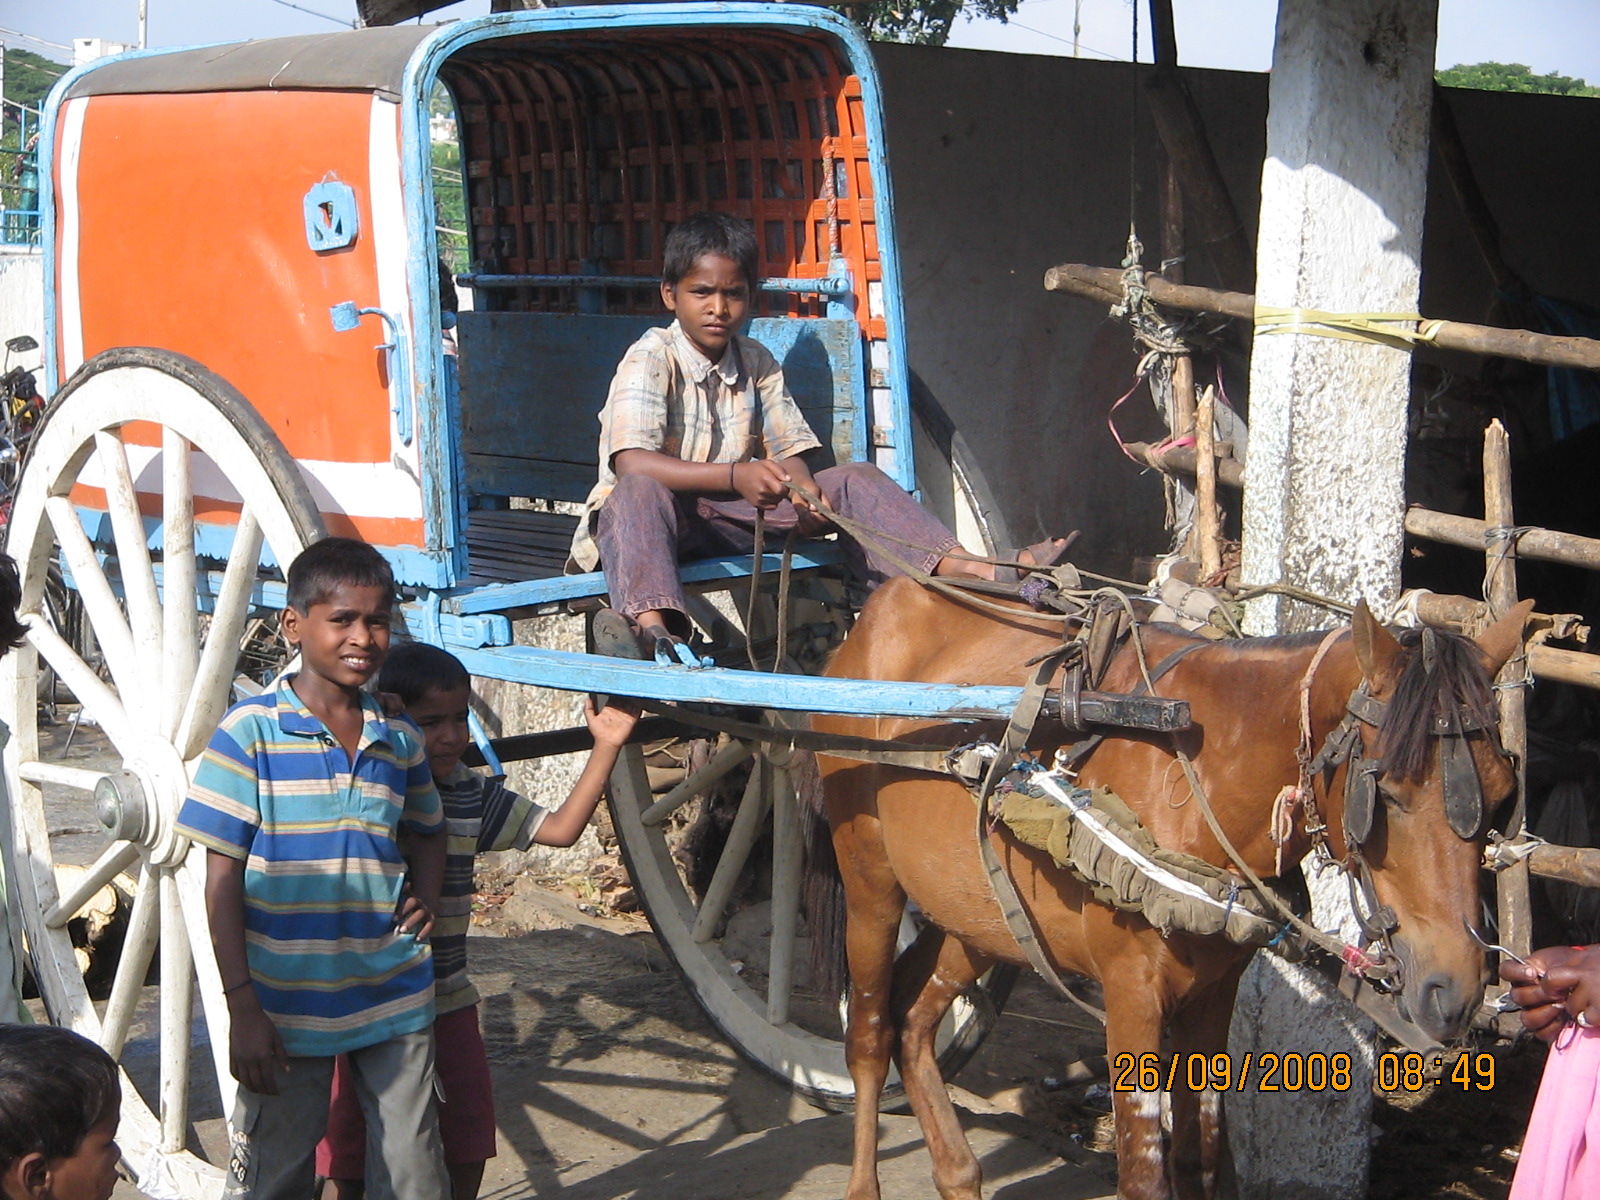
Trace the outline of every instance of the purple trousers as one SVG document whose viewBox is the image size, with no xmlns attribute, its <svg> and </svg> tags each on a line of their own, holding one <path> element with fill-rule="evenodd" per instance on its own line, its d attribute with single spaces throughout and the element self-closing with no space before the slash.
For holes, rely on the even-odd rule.
<svg viewBox="0 0 1600 1200">
<path fill-rule="evenodd" d="M 690 628 L 677 563 L 686 559 L 752 552 L 757 509 L 743 498 L 719 499 L 696 493 L 676 493 L 652 478 L 635 474 L 621 477 L 597 514 L 596 540 L 613 608 L 632 618 L 651 609 L 666 613 L 673 632 L 686 637 Z M 914 546 L 889 543 L 888 550 L 929 573 L 946 553 L 958 547 L 958 539 L 874 464 L 852 463 L 821 470 L 814 479 L 835 512 Z M 850 565 L 870 589 L 902 572 L 873 545 L 861 545 L 846 536 Z M 785 501 L 765 514 L 766 550 L 773 550 L 799 519 L 791 502 Z"/>
</svg>

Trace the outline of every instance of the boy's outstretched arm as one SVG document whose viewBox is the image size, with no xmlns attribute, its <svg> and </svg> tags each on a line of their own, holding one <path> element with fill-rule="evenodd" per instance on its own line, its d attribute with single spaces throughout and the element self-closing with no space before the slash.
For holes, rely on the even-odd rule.
<svg viewBox="0 0 1600 1200">
<path fill-rule="evenodd" d="M 208 849 L 205 894 L 211 936 L 230 1015 L 230 1071 L 242 1086 L 257 1094 L 278 1095 L 275 1066 L 287 1067 L 287 1057 L 279 1032 L 262 1007 L 248 966 L 244 933 L 244 860 Z"/>
<path fill-rule="evenodd" d="M 637 723 L 639 714 L 636 707 L 609 705 L 596 713 L 591 698 L 585 697 L 586 722 L 594 739 L 594 747 L 577 782 L 565 802 L 547 815 L 539 825 L 532 840 L 536 844 L 567 848 L 576 842 L 594 813 L 620 752 Z"/>
</svg>

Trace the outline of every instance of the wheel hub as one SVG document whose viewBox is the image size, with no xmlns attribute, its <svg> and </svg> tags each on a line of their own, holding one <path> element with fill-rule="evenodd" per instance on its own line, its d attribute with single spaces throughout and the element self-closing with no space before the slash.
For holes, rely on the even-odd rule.
<svg viewBox="0 0 1600 1200">
<path fill-rule="evenodd" d="M 102 794 L 106 796 L 108 810 L 113 792 L 116 800 L 115 816 L 137 830 L 137 835 L 129 839 L 148 849 L 151 865 L 167 866 L 176 865 L 188 850 L 188 840 L 177 833 L 175 820 L 188 791 L 189 778 L 182 759 L 170 743 L 158 737 L 143 738 L 125 760 L 123 770 L 109 775 L 96 789 L 97 811 L 101 811 Z"/>
<path fill-rule="evenodd" d="M 123 770 L 103 776 L 96 785 L 94 793 L 97 817 L 109 836 L 115 839 L 142 842 L 147 829 L 151 825 L 147 793 L 139 776 L 131 771 Z"/>
</svg>

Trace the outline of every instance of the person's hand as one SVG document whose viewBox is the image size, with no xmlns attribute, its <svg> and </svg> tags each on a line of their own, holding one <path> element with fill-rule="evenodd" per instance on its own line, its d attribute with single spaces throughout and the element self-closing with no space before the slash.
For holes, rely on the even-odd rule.
<svg viewBox="0 0 1600 1200">
<path fill-rule="evenodd" d="M 790 492 L 789 496 L 793 503 L 797 517 L 797 529 L 802 536 L 813 537 L 825 532 L 831 527 L 829 520 L 812 502 L 796 492 Z M 821 489 L 802 460 L 795 458 L 784 463 L 791 482 L 830 504 L 830 499 L 822 495 Z"/>
<path fill-rule="evenodd" d="M 404 885 L 403 897 L 397 913 L 396 927 L 399 932 L 410 933 L 419 941 L 427 940 L 432 931 L 435 920 L 435 915 L 429 906 L 414 894 L 409 882 Z"/>
<path fill-rule="evenodd" d="M 277 1095 L 280 1091 L 277 1080 L 277 1067 L 288 1069 L 287 1055 L 278 1030 L 261 1006 L 253 986 L 242 988 L 230 996 L 230 1072 L 242 1086 L 258 1095 Z"/>
<path fill-rule="evenodd" d="M 641 712 L 638 702 L 616 698 L 597 712 L 591 695 L 584 698 L 585 719 L 596 746 L 620 747 L 625 744 L 635 728 Z"/>
<path fill-rule="evenodd" d="M 767 511 L 771 510 L 789 496 L 787 486 L 790 476 L 781 464 L 771 459 L 763 459 L 740 462 L 733 465 L 732 474 L 734 489 L 739 495 L 758 509 Z"/>
<path fill-rule="evenodd" d="M 1530 954 L 1528 964 L 1505 960 L 1498 971 L 1502 979 L 1514 985 L 1510 993 L 1511 1000 L 1523 1009 L 1521 1019 L 1525 1028 L 1546 1042 L 1553 1040 L 1569 1021 L 1583 1014 L 1586 1020 L 1600 1025 L 1600 947 L 1553 946 Z"/>
<path fill-rule="evenodd" d="M 373 695 L 385 717 L 390 718 L 397 718 L 405 715 L 405 706 L 400 696 L 394 692 L 376 691 Z"/>
</svg>

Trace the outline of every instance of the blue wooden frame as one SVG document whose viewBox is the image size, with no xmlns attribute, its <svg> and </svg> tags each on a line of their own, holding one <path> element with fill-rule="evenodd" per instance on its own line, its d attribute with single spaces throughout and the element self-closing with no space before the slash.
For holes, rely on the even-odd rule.
<svg viewBox="0 0 1600 1200">
<path fill-rule="evenodd" d="M 874 192 L 874 213 L 878 239 L 888 359 L 886 379 L 891 398 L 894 479 L 910 492 L 916 485 L 904 319 L 882 96 L 869 44 L 855 25 L 832 11 L 807 5 L 730 2 L 716 3 L 583 6 L 499 14 L 441 27 L 417 47 L 406 70 L 402 103 L 402 160 L 408 241 L 422 250 L 408 255 L 408 283 L 412 304 L 411 329 L 438 329 L 441 318 L 434 276 L 437 242 L 428 124 L 428 99 L 444 62 L 453 54 L 472 44 L 520 34 L 675 27 L 781 28 L 822 33 L 833 39 L 860 82 Z M 416 395 L 439 397 L 439 402 L 419 405 L 426 541 L 430 547 L 449 547 L 424 553 L 453 577 L 433 584 L 440 587 L 465 577 L 465 536 L 458 522 L 457 499 L 466 483 L 460 474 L 459 412 L 451 409 L 440 379 L 442 353 L 416 353 L 412 378 Z M 867 382 L 861 423 L 863 449 L 870 444 L 871 384 Z M 856 281 L 859 303 L 867 304 L 866 280 Z M 412 346 L 432 344 L 413 337 Z"/>
</svg>

